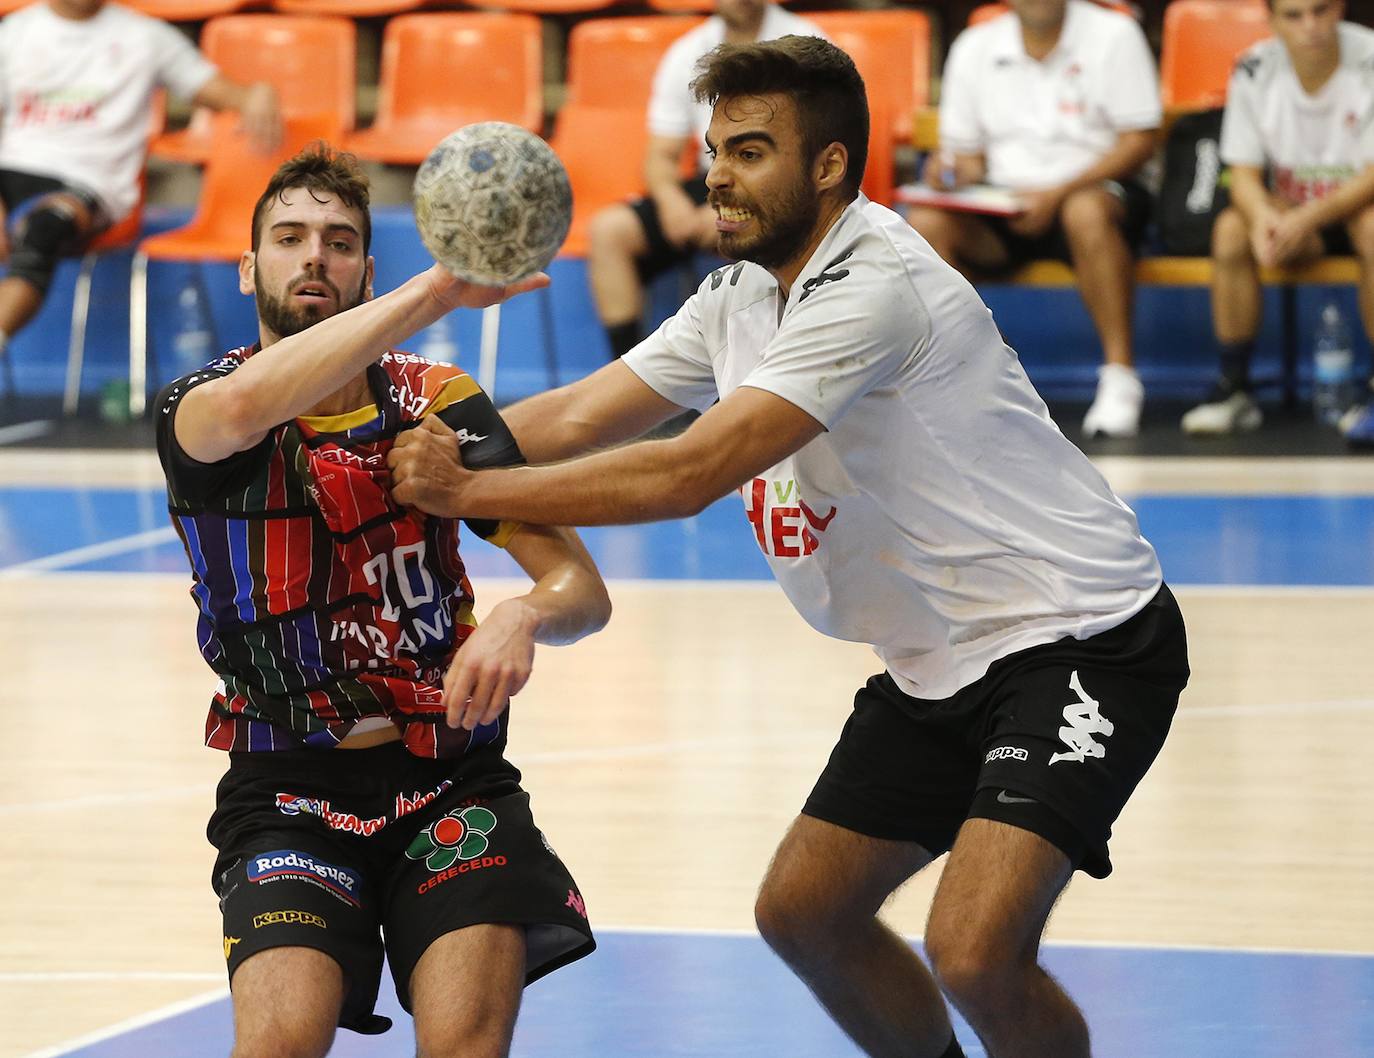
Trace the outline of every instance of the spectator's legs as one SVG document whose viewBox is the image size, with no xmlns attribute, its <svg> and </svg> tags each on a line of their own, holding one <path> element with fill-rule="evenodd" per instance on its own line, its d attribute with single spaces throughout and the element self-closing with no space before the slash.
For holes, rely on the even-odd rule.
<svg viewBox="0 0 1374 1058">
<path fill-rule="evenodd" d="M 975 215 L 948 211 L 929 207 L 911 207 L 906 216 L 908 222 L 931 246 L 939 256 L 969 278 L 997 271 L 1006 267 L 1008 260 L 1007 249 L 988 225 Z"/>
<path fill-rule="evenodd" d="M 1358 300 L 1361 319 L 1367 337 L 1374 341 L 1374 206 L 1367 206 L 1349 218 L 1346 224 L 1351 244 L 1360 264 L 1360 276 L 1358 288 Z"/>
<path fill-rule="evenodd" d="M 1078 286 L 1102 342 L 1105 362 L 1130 368 L 1133 362 L 1132 324 L 1134 285 L 1134 257 L 1120 226 L 1125 214 L 1121 201 L 1105 190 L 1091 188 L 1077 191 L 1068 196 L 1061 207 L 1060 218 L 1069 248 Z"/>
<path fill-rule="evenodd" d="M 763 938 L 812 992 L 839 1026 L 869 1055 L 885 1058 L 938 1058 L 959 1054 L 944 1002 L 929 970 L 906 942 L 878 919 L 878 911 L 889 895 L 911 875 L 930 862 L 931 856 L 915 843 L 872 838 L 808 816 L 799 816 L 780 844 L 761 887 L 754 915 Z"/>
<path fill-rule="evenodd" d="M 1132 333 L 1134 284 L 1134 257 L 1120 226 L 1126 215 L 1122 201 L 1104 189 L 1088 188 L 1071 193 L 1062 204 L 1059 218 L 1070 253 L 1079 289 L 1102 343 L 1104 355 L 1096 395 L 1083 421 L 1083 433 L 1089 437 L 1099 434 L 1115 437 L 1132 437 L 1138 432 L 1145 391 L 1134 369 Z"/>
<path fill-rule="evenodd" d="M 1250 363 L 1261 319 L 1262 293 L 1248 222 L 1236 207 L 1227 207 L 1216 216 L 1212 231 L 1212 281 L 1211 302 L 1214 330 L 1220 349 L 1220 380 L 1205 400 L 1183 416 L 1181 427 L 1187 434 L 1217 436 L 1256 429 L 1262 422 L 1262 412 L 1251 394 Z"/>
<path fill-rule="evenodd" d="M 0 280 L 0 351 L 6 342 L 33 318 L 41 307 L 45 299 L 45 292 L 24 278 L 15 276 L 7 276 Z"/>
<path fill-rule="evenodd" d="M 614 357 L 621 357 L 642 338 L 641 316 L 643 312 L 644 290 L 636 263 L 649 251 L 648 242 L 639 218 L 628 205 L 618 204 L 598 212 L 590 222 L 588 260 L 589 279 L 599 319 L 607 332 Z"/>
</svg>

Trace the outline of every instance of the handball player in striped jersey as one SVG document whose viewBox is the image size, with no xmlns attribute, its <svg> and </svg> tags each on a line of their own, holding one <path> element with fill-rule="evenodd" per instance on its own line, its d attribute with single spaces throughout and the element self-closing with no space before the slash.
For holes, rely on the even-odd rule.
<svg viewBox="0 0 1374 1058">
<path fill-rule="evenodd" d="M 392 500 L 386 457 L 397 437 L 431 419 L 471 467 L 511 466 L 524 458 L 488 397 L 463 370 L 396 351 L 395 346 L 457 307 L 483 307 L 548 282 L 543 275 L 504 288 L 469 285 L 436 266 L 374 299 L 368 187 L 354 160 L 317 144 L 282 166 L 258 199 L 239 289 L 256 297 L 260 339 L 168 385 L 155 401 L 158 449 L 167 478 L 169 509 L 191 565 L 200 650 L 218 679 L 207 718 L 206 743 L 230 755 L 207 833 L 218 852 L 211 879 L 220 900 L 235 1019 L 235 1055 L 320 1056 L 329 1051 L 337 1025 L 368 1034 L 387 1030 L 389 1021 L 373 1013 L 384 952 L 402 1005 L 414 1014 L 419 1054 L 506 1055 L 524 984 L 592 951 L 594 943 L 579 887 L 534 823 L 518 770 L 505 760 L 509 700 L 529 679 L 536 643 L 569 643 L 604 626 L 611 608 L 599 572 L 570 529 L 425 516 Z M 463 528 L 507 550 L 534 582 L 527 593 L 496 604 L 479 627 L 459 548 Z"/>
</svg>

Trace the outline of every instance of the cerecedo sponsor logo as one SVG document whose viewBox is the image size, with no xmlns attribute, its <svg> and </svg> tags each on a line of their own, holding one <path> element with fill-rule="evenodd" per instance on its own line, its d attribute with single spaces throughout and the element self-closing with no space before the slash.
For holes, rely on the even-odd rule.
<svg viewBox="0 0 1374 1058">
<path fill-rule="evenodd" d="M 422 894 L 442 883 L 460 875 L 481 869 L 506 866 L 509 860 L 503 855 L 496 855 L 460 862 L 422 882 L 417 888 L 417 893 Z"/>
<path fill-rule="evenodd" d="M 327 929 L 327 922 L 322 916 L 302 910 L 280 910 L 265 913 L 254 916 L 252 922 L 255 929 L 270 925 L 289 924 L 304 924 Z"/>
</svg>

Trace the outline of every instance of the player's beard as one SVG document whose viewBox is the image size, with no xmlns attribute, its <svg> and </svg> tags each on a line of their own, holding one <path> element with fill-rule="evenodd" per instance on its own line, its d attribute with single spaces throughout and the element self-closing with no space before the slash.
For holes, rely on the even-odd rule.
<svg viewBox="0 0 1374 1058">
<path fill-rule="evenodd" d="M 326 278 L 306 276 L 299 278 L 288 285 L 284 294 L 280 296 L 269 293 L 264 287 L 260 272 L 255 277 L 255 292 L 258 315 L 265 326 L 280 339 L 302 332 L 322 320 L 360 304 L 364 299 L 366 280 L 362 280 L 353 298 L 345 298 L 333 282 Z M 304 285 L 318 285 L 327 288 L 333 296 L 333 301 L 302 302 L 292 298 L 292 291 Z"/>
<path fill-rule="evenodd" d="M 812 236 L 820 215 L 820 202 L 808 185 L 803 174 L 798 174 L 797 180 L 790 186 L 778 192 L 767 209 L 759 203 L 734 195 L 711 197 L 711 204 L 745 208 L 753 212 L 753 221 L 747 232 L 720 232 L 718 239 L 718 252 L 729 259 L 750 261 L 766 268 L 777 268 L 790 262 L 802 249 Z"/>
</svg>

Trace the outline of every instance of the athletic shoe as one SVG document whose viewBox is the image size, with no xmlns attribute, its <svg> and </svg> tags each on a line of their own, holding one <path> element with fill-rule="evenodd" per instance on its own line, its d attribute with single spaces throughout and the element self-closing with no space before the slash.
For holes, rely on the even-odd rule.
<svg viewBox="0 0 1374 1058">
<path fill-rule="evenodd" d="M 1345 412 L 1338 424 L 1338 429 L 1351 447 L 1360 448 L 1374 447 L 1374 403 L 1354 406 Z"/>
<path fill-rule="evenodd" d="M 1132 437 L 1137 435 L 1144 399 L 1144 387 L 1134 369 L 1117 364 L 1108 363 L 1099 368 L 1099 380 L 1095 399 L 1085 415 L 1082 426 L 1083 434 L 1089 438 L 1100 434 L 1112 437 Z"/>
<path fill-rule="evenodd" d="M 1262 423 L 1263 417 L 1261 409 L 1249 392 L 1218 386 L 1203 403 L 1193 408 L 1182 417 L 1181 426 L 1184 433 L 1196 436 L 1220 436 L 1257 430 Z"/>
</svg>

